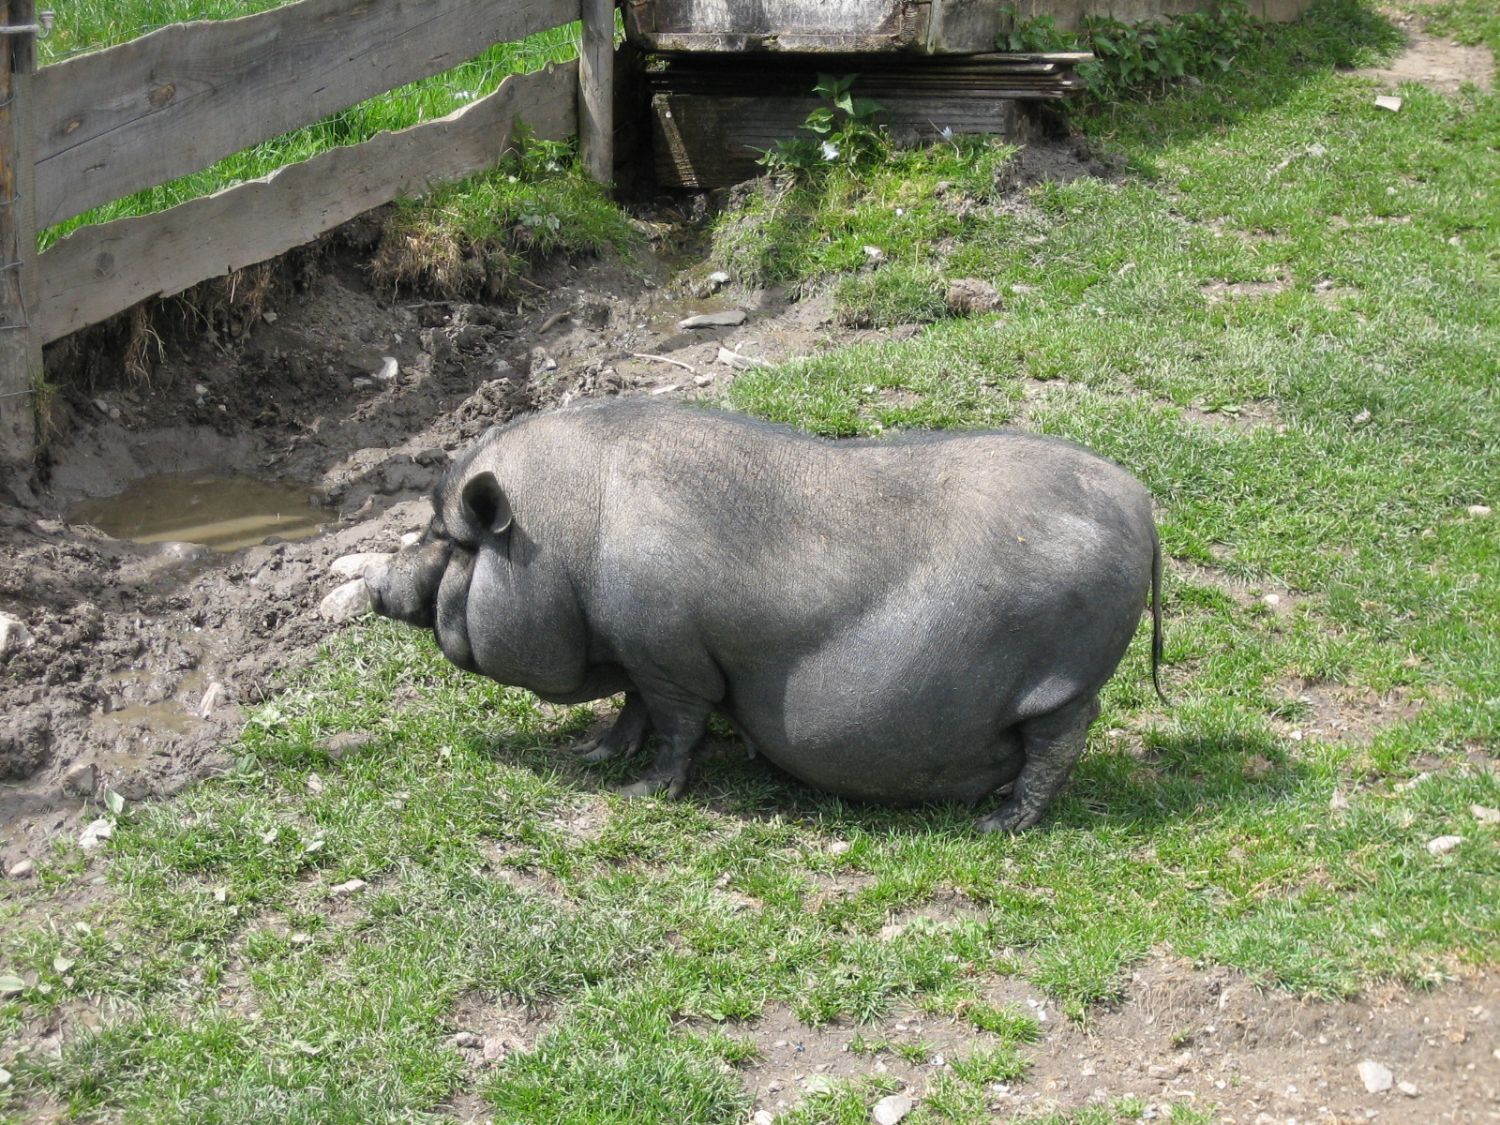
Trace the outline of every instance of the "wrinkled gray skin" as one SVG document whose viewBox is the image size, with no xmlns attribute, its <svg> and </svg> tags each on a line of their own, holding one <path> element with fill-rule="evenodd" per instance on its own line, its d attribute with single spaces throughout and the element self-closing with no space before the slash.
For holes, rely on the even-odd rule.
<svg viewBox="0 0 1500 1125">
<path fill-rule="evenodd" d="M 753 749 L 812 786 L 850 798 L 883 802 L 978 801 L 1010 785 L 1009 798 L 978 823 L 983 830 L 1019 831 L 1036 823 L 1081 753 L 1098 696 L 1133 636 L 1149 593 L 1159 595 L 1159 550 L 1147 491 L 1121 468 L 1062 441 L 1011 432 L 956 433 L 864 442 L 827 442 L 723 412 L 617 399 L 525 418 L 487 433 L 449 472 L 434 495 L 434 517 L 422 540 L 368 580 L 378 613 L 435 631 L 441 649 L 456 665 L 561 704 L 625 693 L 625 706 L 612 730 L 579 750 L 591 761 L 638 750 L 653 729 L 659 748 L 650 770 L 625 793 L 679 795 L 711 712 L 726 716 Z M 1154 601 L 1153 678 L 1160 652 L 1160 606 Z"/>
</svg>

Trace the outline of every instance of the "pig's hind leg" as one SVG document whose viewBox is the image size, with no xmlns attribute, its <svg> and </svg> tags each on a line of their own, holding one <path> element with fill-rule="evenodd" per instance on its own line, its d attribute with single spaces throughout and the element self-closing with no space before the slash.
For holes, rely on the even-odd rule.
<svg viewBox="0 0 1500 1125">
<path fill-rule="evenodd" d="M 588 762 L 601 762 L 623 755 L 632 755 L 641 749 L 651 728 L 650 713 L 638 691 L 626 691 L 624 706 L 611 728 L 599 736 L 572 748 L 574 752 L 581 760 Z"/>
<path fill-rule="evenodd" d="M 1087 730 L 1100 711 L 1097 695 L 1089 695 L 1022 724 L 1019 728 L 1025 760 L 1009 797 L 992 813 L 980 819 L 976 825 L 981 831 L 1020 832 L 1036 824 L 1053 798 L 1062 787 L 1085 747 Z"/>
</svg>

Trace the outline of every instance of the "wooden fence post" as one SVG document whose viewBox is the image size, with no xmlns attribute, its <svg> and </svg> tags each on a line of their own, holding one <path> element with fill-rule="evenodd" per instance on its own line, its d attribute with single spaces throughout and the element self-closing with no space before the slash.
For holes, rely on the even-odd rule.
<svg viewBox="0 0 1500 1125">
<path fill-rule="evenodd" d="M 30 75 L 35 68 L 35 33 L 0 35 L 0 464 L 26 482 L 36 449 L 34 390 L 42 369 L 40 337 L 31 326 L 37 308 L 38 286 L 35 219 L 33 139 L 31 123 Z M 34 0 L 0 0 L 0 25 L 35 24 Z"/>
<path fill-rule="evenodd" d="M 580 50 L 578 119 L 581 157 L 587 172 L 597 182 L 608 184 L 613 181 L 613 112 L 614 0 L 581 0 L 582 36 Z"/>
</svg>

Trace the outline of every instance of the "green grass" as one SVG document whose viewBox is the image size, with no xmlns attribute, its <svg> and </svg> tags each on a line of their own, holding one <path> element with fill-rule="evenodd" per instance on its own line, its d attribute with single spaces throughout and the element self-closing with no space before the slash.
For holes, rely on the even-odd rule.
<svg viewBox="0 0 1500 1125">
<path fill-rule="evenodd" d="M 864 1049 L 897 1051 L 889 1017 L 909 1006 L 952 1015 L 986 1036 L 930 1089 L 909 1122 L 987 1121 L 986 1083 L 1022 1083 L 1040 1026 L 1028 1014 L 986 1003 L 986 984 L 1024 976 L 1079 1019 L 1121 994 L 1132 964 L 1160 949 L 1314 996 L 1344 996 L 1381 980 L 1425 988 L 1500 958 L 1500 848 L 1469 806 L 1500 806 L 1495 760 L 1500 673 L 1500 522 L 1466 512 L 1499 494 L 1500 301 L 1500 97 L 1469 92 L 1449 100 L 1409 86 L 1400 115 L 1375 110 L 1371 85 L 1332 68 L 1389 47 L 1387 28 L 1345 4 L 1278 32 L 1226 80 L 1089 117 L 1087 129 L 1129 169 L 1117 185 L 1089 179 L 1010 194 L 992 187 L 1009 151 L 978 144 L 905 155 L 863 181 L 829 179 L 815 197 L 756 200 L 720 226 L 718 255 L 748 277 L 845 287 L 883 322 L 931 321 L 915 338 L 846 348 L 739 377 L 732 404 L 828 434 L 1011 421 L 1079 439 L 1130 466 L 1153 488 L 1168 551 L 1168 711 L 1151 697 L 1144 633 L 1107 689 L 1088 753 L 1040 829 L 1014 839 L 975 835 L 968 810 L 859 808 L 799 787 L 728 745 L 708 755 L 686 800 L 624 803 L 607 792 L 638 765 L 578 766 L 563 751 L 589 717 L 461 674 L 422 636 L 383 622 L 354 627 L 247 725 L 236 769 L 170 800 L 125 810 L 104 856 L 89 861 L 61 846 L 31 890 L 0 901 L 0 973 L 23 973 L 28 987 L 0 1005 L 0 1037 L 84 1005 L 105 1013 L 100 1032 L 70 1037 L 61 1055 L 0 1053 L 14 1077 L 0 1111 L 18 1120 L 44 1098 L 78 1117 L 142 1121 L 419 1121 L 467 1090 L 505 1121 L 743 1121 L 749 1109 L 741 1072 L 757 1063 L 746 1022 L 776 1004 L 810 1022 L 863 1021 Z M 863 1122 L 887 1087 L 875 1075 L 810 1096 L 786 1122 Z M 486 1009 L 530 1029 L 507 1058 L 480 1072 L 451 1036 Z M 933 284 L 958 275 L 990 280 L 1007 300 L 1000 314 L 953 321 L 926 305 Z M 1359 701 L 1343 711 L 1368 732 L 1307 734 L 1324 695 L 1369 690 L 1401 704 L 1384 718 Z M 1072 1125 L 1134 1120 L 1143 1107 L 1128 1100 L 1039 1119 Z M 343 729 L 372 732 L 370 745 L 334 762 L 318 744 Z M 1466 843 L 1435 858 L 1424 844 L 1450 833 Z M 1171 1121 L 1209 1121 L 1206 1109 L 1174 1108 Z M 887 261 L 869 269 L 862 245 L 882 245 Z M 1239 297 L 1213 287 L 1272 281 Z M 332 889 L 356 877 L 369 885 L 343 898 Z M 1484 12 L 1452 8 L 1474 30 Z M 941 901 L 944 921 L 915 920 Z"/>
</svg>

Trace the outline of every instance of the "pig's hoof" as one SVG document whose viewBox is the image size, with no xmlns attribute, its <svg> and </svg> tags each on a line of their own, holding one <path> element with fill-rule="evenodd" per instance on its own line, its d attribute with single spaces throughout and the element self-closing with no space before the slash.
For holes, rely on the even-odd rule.
<svg viewBox="0 0 1500 1125">
<path fill-rule="evenodd" d="M 661 795 L 674 799 L 680 797 L 686 788 L 686 779 L 655 776 L 647 776 L 630 785 L 624 786 L 615 791 L 620 795 L 627 798 L 634 798 Z"/>
<path fill-rule="evenodd" d="M 636 782 L 619 788 L 615 791 L 622 797 L 631 798 L 649 797 L 660 794 L 668 789 L 668 780 L 663 778 L 647 777 Z"/>
<path fill-rule="evenodd" d="M 1012 799 L 1002 805 L 994 812 L 978 820 L 976 824 L 977 829 L 982 832 L 1001 832 L 1009 834 L 1019 833 L 1032 827 L 1040 821 L 1043 810 L 1029 808 Z"/>
<path fill-rule="evenodd" d="M 619 755 L 623 749 L 620 745 L 611 743 L 607 737 L 601 737 L 577 744 L 572 749 L 572 753 L 582 761 L 593 763 L 606 761 Z"/>
</svg>

